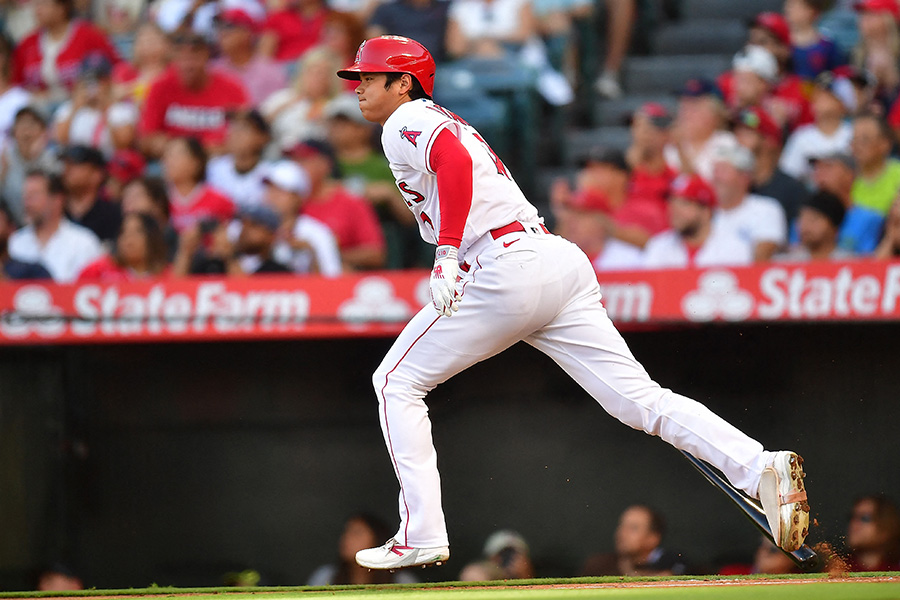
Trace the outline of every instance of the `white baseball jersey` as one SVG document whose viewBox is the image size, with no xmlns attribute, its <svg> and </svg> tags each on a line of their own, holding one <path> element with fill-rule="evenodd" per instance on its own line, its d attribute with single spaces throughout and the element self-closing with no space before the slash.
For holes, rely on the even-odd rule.
<svg viewBox="0 0 900 600">
<path fill-rule="evenodd" d="M 650 269 L 683 268 L 690 267 L 737 266 L 750 265 L 753 261 L 753 247 L 749 242 L 714 225 L 711 229 L 710 234 L 705 242 L 692 257 L 688 247 L 678 233 L 672 230 L 668 230 L 651 237 L 644 249 L 644 257 L 643 268 Z"/>
<path fill-rule="evenodd" d="M 383 125 L 382 145 L 399 188 L 408 206 L 416 216 L 421 235 L 426 242 L 436 244 L 441 225 L 440 204 L 436 174 L 429 162 L 432 145 L 441 131 L 447 129 L 457 137 L 471 156 L 473 165 L 473 197 L 459 252 L 460 261 L 470 246 L 488 232 L 516 221 L 531 223 L 541 222 L 536 208 L 527 201 L 506 167 L 476 130 L 453 113 L 429 100 L 422 99 L 402 104 Z"/>
<path fill-rule="evenodd" d="M 535 225 L 541 222 L 535 208 L 526 200 L 503 164 L 472 127 L 427 99 L 403 103 L 384 123 L 383 144 L 397 183 L 418 220 L 423 238 L 436 244 L 440 232 L 440 201 L 465 202 L 465 198 L 439 199 L 436 174 L 429 161 L 432 144 L 441 130 L 451 131 L 472 157 L 473 193 L 459 256 L 467 255 L 457 286 L 460 310 L 449 317 L 438 316 L 430 303 L 409 321 L 372 377 L 385 443 L 400 486 L 399 502 L 400 526 L 394 537 L 398 544 L 418 548 L 434 548 L 449 545 L 441 498 L 440 480 L 425 396 L 430 390 L 456 374 L 522 340 L 548 355 L 590 394 L 610 414 L 629 426 L 660 437 L 721 469 L 734 485 L 756 496 L 760 476 L 770 457 L 762 446 L 695 401 L 664 388 L 652 380 L 632 354 L 602 307 L 597 276 L 588 257 L 574 244 Z"/>
</svg>

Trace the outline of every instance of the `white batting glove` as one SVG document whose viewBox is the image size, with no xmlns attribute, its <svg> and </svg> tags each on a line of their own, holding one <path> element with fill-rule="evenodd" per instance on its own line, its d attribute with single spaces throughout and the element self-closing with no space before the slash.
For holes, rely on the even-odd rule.
<svg viewBox="0 0 900 600">
<path fill-rule="evenodd" d="M 430 288 L 433 305 L 438 314 L 448 317 L 452 316 L 452 312 L 458 311 L 458 304 L 459 296 L 456 290 L 456 284 L 458 273 L 458 249 L 450 245 L 442 245 L 437 248 L 434 266 L 430 278 Z"/>
</svg>

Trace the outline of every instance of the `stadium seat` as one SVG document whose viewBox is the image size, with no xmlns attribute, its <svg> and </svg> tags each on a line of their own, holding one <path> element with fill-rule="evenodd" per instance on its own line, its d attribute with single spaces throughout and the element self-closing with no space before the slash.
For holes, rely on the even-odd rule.
<svg viewBox="0 0 900 600">
<path fill-rule="evenodd" d="M 652 39 L 653 54 L 672 55 L 713 54 L 732 54 L 738 51 L 745 43 L 747 35 L 747 28 L 743 23 L 737 20 L 709 19 L 694 19 L 687 21 L 663 25 Z"/>
<path fill-rule="evenodd" d="M 624 151 L 630 144 L 631 140 L 630 129 L 626 127 L 599 127 L 599 128 L 571 131 L 566 138 L 566 143 L 564 147 L 564 163 L 570 167 L 577 166 L 592 148 L 599 146 L 618 149 Z"/>
<path fill-rule="evenodd" d="M 630 94 L 661 93 L 670 93 L 681 89 L 686 81 L 694 77 L 705 77 L 713 79 L 730 67 L 732 57 L 728 55 L 700 55 L 694 56 L 678 55 L 676 56 L 656 56 L 628 58 L 625 67 L 624 81 L 626 91 Z"/>
<path fill-rule="evenodd" d="M 674 112 L 677 106 L 677 98 L 671 94 L 630 95 L 614 100 L 601 100 L 594 103 L 593 110 L 593 122 L 598 126 L 621 126 L 627 123 L 634 111 L 647 102 L 655 102 L 661 104 Z"/>
<path fill-rule="evenodd" d="M 781 12 L 784 2 L 783 0 L 682 0 L 682 5 L 680 9 L 680 13 L 682 20 L 701 18 L 736 19 L 749 20 L 759 13 L 768 11 Z"/>
</svg>

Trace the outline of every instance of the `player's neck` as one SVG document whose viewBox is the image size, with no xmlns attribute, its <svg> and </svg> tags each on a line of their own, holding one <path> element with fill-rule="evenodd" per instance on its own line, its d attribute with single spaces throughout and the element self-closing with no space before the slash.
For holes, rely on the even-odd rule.
<svg viewBox="0 0 900 600">
<path fill-rule="evenodd" d="M 384 119 L 385 120 L 380 121 L 380 125 L 384 126 L 387 121 L 393 114 L 398 109 L 404 104 L 412 101 L 412 100 L 407 93 L 398 99 L 398 102 L 394 108 Z"/>
</svg>

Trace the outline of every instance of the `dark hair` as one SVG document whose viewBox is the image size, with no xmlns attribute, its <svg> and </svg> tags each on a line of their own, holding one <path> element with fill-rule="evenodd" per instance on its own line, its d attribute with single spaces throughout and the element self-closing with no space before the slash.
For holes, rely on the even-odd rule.
<svg viewBox="0 0 900 600">
<path fill-rule="evenodd" d="M 186 137 L 173 138 L 173 141 L 182 142 L 190 155 L 198 164 L 194 179 L 198 182 L 205 182 L 206 174 L 206 170 L 208 159 L 208 153 L 200 140 L 195 137 L 190 136 Z"/>
<path fill-rule="evenodd" d="M 25 178 L 38 177 L 44 179 L 47 186 L 47 190 L 49 195 L 65 196 L 66 190 L 62 178 L 57 174 L 46 171 L 39 168 L 28 169 L 25 175 Z"/>
<path fill-rule="evenodd" d="M 139 212 L 123 216 L 120 232 L 124 229 L 126 220 L 133 217 L 138 218 L 146 240 L 147 258 L 146 262 L 149 269 L 153 274 L 158 274 L 164 270 L 168 263 L 168 248 L 161 227 L 155 218 L 148 214 Z M 120 266 L 127 266 L 122 261 L 117 247 L 113 254 L 114 261 Z"/>
<path fill-rule="evenodd" d="M 136 183 L 142 186 L 154 205 L 158 207 L 168 220 L 171 215 L 170 203 L 166 184 L 160 177 L 144 176 L 136 179 L 126 185 L 126 187 Z"/>
<path fill-rule="evenodd" d="M 30 117 L 39 122 L 45 129 L 47 125 L 47 121 L 43 114 L 33 106 L 28 105 L 23 107 L 17 111 L 14 117 L 14 123 L 17 123 L 22 117 Z"/>
<path fill-rule="evenodd" d="M 67 21 L 71 21 L 75 17 L 76 13 L 75 4 L 74 0 L 54 0 L 54 4 L 55 3 L 61 6 L 65 9 L 65 16 Z"/>
<path fill-rule="evenodd" d="M 361 512 L 352 515 L 345 520 L 345 525 L 353 521 L 361 521 L 372 533 L 377 545 L 384 542 L 391 534 L 387 525 L 383 520 L 369 513 Z M 335 574 L 332 584 L 351 584 L 351 574 L 354 564 L 346 563 L 340 558 L 338 569 Z M 388 571 L 379 570 L 370 572 L 371 583 L 389 583 L 393 581 L 392 575 Z"/>
<path fill-rule="evenodd" d="M 803 0 L 804 4 L 820 13 L 826 12 L 832 8 L 834 4 L 834 0 Z"/>
<path fill-rule="evenodd" d="M 874 506 L 874 524 L 880 529 L 888 533 L 887 547 L 885 548 L 886 558 L 892 562 L 900 558 L 900 512 L 894 502 L 882 492 L 858 497 L 853 503 L 854 508 L 863 502 L 871 502 Z"/>
<path fill-rule="evenodd" d="M 409 93 L 410 99 L 415 100 L 424 98 L 427 99 L 433 99 L 424 90 L 417 78 L 409 74 L 412 82 L 412 86 Z M 390 72 L 386 72 L 385 90 L 388 89 L 394 83 L 400 80 L 405 73 Z"/>
<path fill-rule="evenodd" d="M 246 124 L 250 126 L 260 133 L 266 136 L 271 136 L 270 125 L 259 111 L 255 109 L 233 111 L 228 114 L 228 121 L 232 123 L 238 122 Z"/>
</svg>

